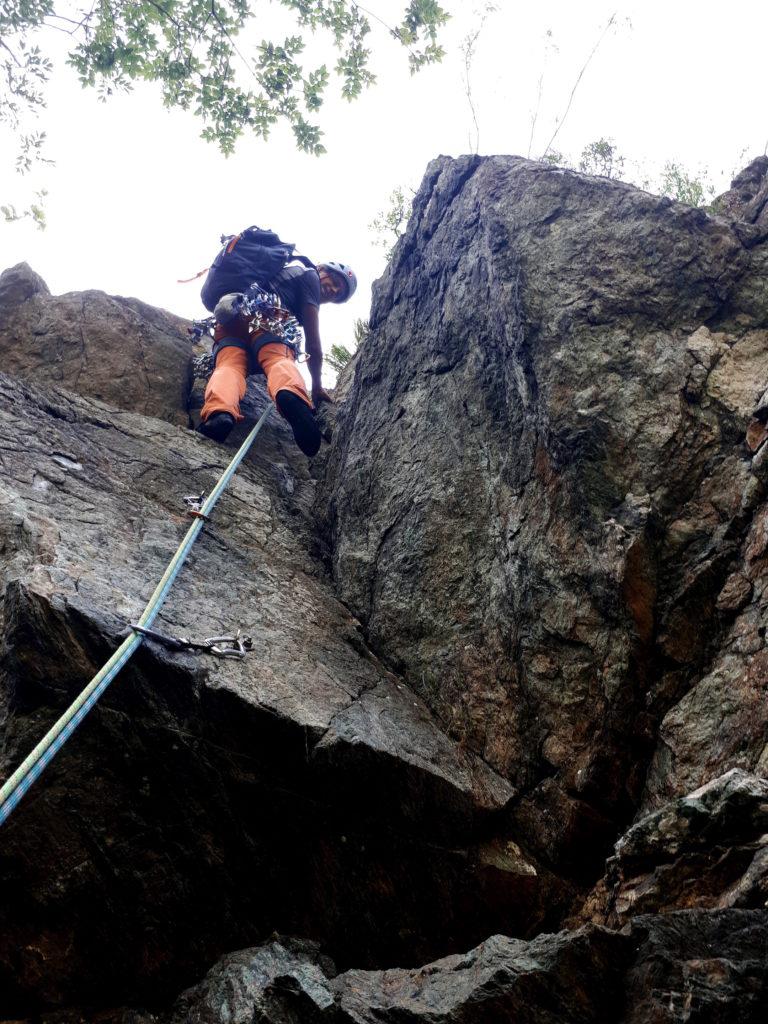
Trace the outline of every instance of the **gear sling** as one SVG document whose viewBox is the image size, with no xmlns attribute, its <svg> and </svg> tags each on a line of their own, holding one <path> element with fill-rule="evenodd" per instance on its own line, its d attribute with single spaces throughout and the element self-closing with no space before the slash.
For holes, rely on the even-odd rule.
<svg viewBox="0 0 768 1024">
<path fill-rule="evenodd" d="M 275 232 L 252 225 L 236 236 L 222 236 L 223 245 L 210 268 L 201 292 L 201 299 L 208 310 L 217 314 L 212 355 L 215 369 L 208 385 L 202 415 L 203 421 L 218 412 L 225 412 L 240 420 L 239 404 L 245 393 L 247 374 L 264 373 L 272 400 L 282 390 L 290 391 L 311 407 L 311 402 L 296 364 L 297 348 L 281 331 L 278 336 L 262 325 L 263 321 L 248 319 L 247 300 L 258 288 L 270 291 L 275 277 L 304 273 L 307 268 L 315 269 L 314 264 L 305 257 L 294 255 L 295 244 L 283 242 Z M 234 294 L 243 295 L 243 300 L 227 303 L 225 312 L 217 308 L 223 297 Z M 278 320 L 289 319 L 289 311 L 277 308 L 272 311 Z M 285 267 L 293 259 L 300 261 L 303 266 Z M 275 295 L 274 304 L 280 304 Z"/>
</svg>

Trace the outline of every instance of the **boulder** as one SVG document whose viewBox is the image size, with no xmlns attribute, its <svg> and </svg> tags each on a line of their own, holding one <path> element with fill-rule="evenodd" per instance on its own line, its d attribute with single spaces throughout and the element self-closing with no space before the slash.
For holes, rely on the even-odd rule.
<svg viewBox="0 0 768 1024">
<path fill-rule="evenodd" d="M 519 794 L 511 820 L 515 837 L 552 869 L 578 883 L 602 873 L 602 860 L 640 804 L 660 720 L 706 676 L 718 651 L 726 651 L 735 608 L 757 621 L 760 614 L 759 568 L 745 570 L 742 547 L 765 513 L 765 481 L 754 472 L 745 435 L 768 382 L 768 338 L 761 261 L 768 246 L 742 240 L 732 222 L 622 184 L 509 157 L 463 157 L 432 162 L 387 271 L 375 287 L 370 334 L 357 356 L 354 381 L 340 413 L 321 497 L 336 588 L 380 658 L 403 675 L 452 735 L 510 780 Z M 754 715 L 747 770 L 754 770 L 767 721 L 756 709 L 763 692 L 762 638 L 750 647 L 753 682 L 742 683 L 733 739 L 744 716 Z M 729 767 L 730 745 L 710 768 L 718 775 Z M 708 728 L 700 718 L 685 717 L 686 729 Z"/>
<path fill-rule="evenodd" d="M 339 975 L 315 947 L 277 937 L 266 946 L 237 953 L 217 963 L 201 984 L 182 994 L 166 1024 L 289 1024 L 398 1024 L 403 1021 L 433 1024 L 469 1024 L 480 1019 L 487 1024 L 507 1024 L 510 1020 L 550 1024 L 672 1024 L 683 1020 L 735 1024 L 758 1024 L 763 1020 L 768 986 L 765 956 L 768 911 L 691 912 L 639 917 L 622 933 L 594 927 L 540 936 L 528 942 L 495 935 L 465 954 L 449 957 L 415 970 L 349 971 Z"/>
<path fill-rule="evenodd" d="M 191 385 L 191 345 L 186 331 L 187 321 L 134 299 L 91 291 L 52 296 L 42 279 L 23 263 L 0 273 L 0 352 L 4 372 L 36 384 L 56 384 L 83 395 L 97 398 L 118 407 L 184 425 L 188 423 L 187 401 Z"/>
<path fill-rule="evenodd" d="M 336 1024 L 361 1024 L 421 1020 L 439 1024 L 482 1019 L 490 1023 L 521 1019 L 544 1024 L 599 1023 L 620 1000 L 618 983 L 630 944 L 621 936 L 599 928 L 586 928 L 576 932 L 541 936 L 529 943 L 495 935 L 467 953 L 449 957 L 415 970 L 351 971 L 335 976 L 334 966 L 319 959 L 316 951 L 277 938 L 266 947 L 243 951 L 218 963 L 200 985 L 182 995 L 170 1020 L 175 1024 L 243 1024 L 255 1020 L 266 1022 L 300 1021 L 315 1024 L 327 1021 Z"/>
</svg>

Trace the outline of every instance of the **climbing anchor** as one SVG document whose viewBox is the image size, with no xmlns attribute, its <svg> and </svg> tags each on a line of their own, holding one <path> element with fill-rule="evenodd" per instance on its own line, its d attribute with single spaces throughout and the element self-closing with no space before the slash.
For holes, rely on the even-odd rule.
<svg viewBox="0 0 768 1024">
<path fill-rule="evenodd" d="M 253 648 L 253 639 L 248 636 L 241 636 L 239 629 L 235 635 L 209 637 L 199 641 L 184 637 L 172 637 L 140 625 L 131 623 L 129 628 L 149 639 L 176 651 L 187 650 L 213 654 L 218 657 L 227 658 L 243 659 Z"/>
<path fill-rule="evenodd" d="M 188 495 L 183 497 L 183 501 L 187 506 L 187 511 L 189 515 L 203 520 L 208 522 L 210 517 L 201 511 L 207 497 L 204 493 L 199 495 Z"/>
</svg>

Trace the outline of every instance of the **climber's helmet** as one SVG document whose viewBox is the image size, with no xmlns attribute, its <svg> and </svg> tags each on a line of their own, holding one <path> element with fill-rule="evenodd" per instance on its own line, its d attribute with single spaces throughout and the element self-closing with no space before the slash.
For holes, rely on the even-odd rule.
<svg viewBox="0 0 768 1024">
<path fill-rule="evenodd" d="M 324 300 L 339 303 L 346 302 L 355 292 L 357 285 L 357 278 L 351 267 L 345 264 L 333 261 L 318 264 L 318 271 L 321 276 L 321 293 Z"/>
</svg>

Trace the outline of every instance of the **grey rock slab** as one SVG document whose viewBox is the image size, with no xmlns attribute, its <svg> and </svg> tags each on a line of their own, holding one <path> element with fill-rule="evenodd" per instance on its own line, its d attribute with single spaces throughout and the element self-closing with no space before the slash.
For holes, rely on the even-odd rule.
<svg viewBox="0 0 768 1024">
<path fill-rule="evenodd" d="M 617 980 L 621 978 L 622 953 L 630 944 L 615 933 L 591 927 L 575 933 L 542 936 L 528 943 L 495 935 L 468 953 L 451 956 L 415 970 L 351 971 L 334 977 L 332 965 L 319 966 L 316 952 L 306 949 L 297 964 L 293 948 L 276 939 L 269 947 L 243 951 L 215 967 L 201 985 L 183 994 L 171 1019 L 176 1024 L 188 1019 L 193 1024 L 233 1024 L 257 1019 L 265 1022 L 374 1022 L 430 1020 L 433 1024 L 477 1020 L 492 1022 L 518 1019 L 544 1024 L 605 1021 L 604 1013 L 618 1001 Z"/>
<path fill-rule="evenodd" d="M 366 765 L 372 793 L 398 789 L 385 811 L 361 825 L 356 806 L 345 804 L 345 759 L 316 766 L 311 753 L 339 715 L 390 679 L 360 637 L 359 625 L 334 596 L 323 570 L 304 545 L 305 530 L 292 527 L 301 514 L 277 485 L 271 465 L 245 462 L 205 526 L 155 625 L 163 633 L 201 637 L 241 630 L 255 639 L 254 650 L 242 663 L 171 651 L 147 641 L 5 825 L 0 856 L 0 1010 L 34 1001 L 50 1008 L 83 999 L 116 1006 L 115 995 L 173 990 L 198 966 L 241 939 L 262 937 L 278 926 L 304 930 L 341 950 L 371 957 L 379 944 L 408 944 L 394 931 L 379 935 L 361 911 L 406 875 L 418 891 L 408 935 L 416 937 L 416 918 L 427 920 L 449 874 L 471 894 L 474 865 L 460 845 L 480 819 L 504 805 L 510 788 L 486 766 L 443 735 L 433 717 L 403 699 L 396 720 L 381 723 L 367 712 L 358 721 L 358 742 L 372 751 Z M 156 418 L 125 412 L 56 388 L 38 388 L 4 375 L 0 379 L 0 517 L 3 643 L 0 659 L 1 764 L 6 778 L 113 651 L 138 616 L 191 523 L 181 497 L 211 489 L 233 452 Z M 456 935 L 476 934 L 492 912 L 476 899 L 473 913 L 455 920 Z M 442 836 L 457 842 L 436 850 L 430 822 L 412 809 L 428 794 L 432 822 L 445 810 Z M 418 935 L 419 950 L 439 948 L 443 931 L 426 926 Z M 260 435 L 268 445 L 281 446 L 269 420 Z M 349 832 L 368 852 L 342 841 Z M 334 916 L 322 901 L 333 890 Z"/>
<path fill-rule="evenodd" d="M 428 822 L 436 837 L 471 826 L 473 809 L 500 810 L 514 795 L 514 790 L 502 777 L 487 770 L 478 759 L 469 757 L 462 763 L 454 757 L 446 760 L 446 753 L 453 748 L 453 742 L 443 733 L 433 728 L 433 717 L 425 705 L 403 684 L 389 677 L 337 715 L 314 750 L 313 757 L 318 766 L 337 770 L 353 802 L 356 796 L 362 811 L 372 804 L 382 812 L 393 801 L 402 802 L 406 796 L 411 802 L 401 806 L 400 813 L 412 821 Z M 373 757 L 392 761 L 392 779 L 382 775 L 385 785 L 375 793 L 368 784 L 360 787 L 360 780 L 369 777 L 367 766 Z M 414 784 L 393 783 L 394 777 L 400 773 L 413 774 Z"/>
<path fill-rule="evenodd" d="M 274 939 L 268 945 L 236 953 L 217 964 L 200 984 L 184 993 L 167 1019 L 168 1024 L 236 1024 L 257 1020 L 266 1024 L 386 1024 L 405 1021 L 435 1024 L 469 1024 L 476 1021 L 505 1024 L 511 1020 L 543 1024 L 599 1022 L 621 1024 L 696 1021 L 723 1024 L 756 1024 L 763 1020 L 768 981 L 766 966 L 768 912 L 763 911 L 684 911 L 661 916 L 643 915 L 621 933 L 595 927 L 539 936 L 528 943 L 497 934 L 468 952 L 447 957 L 419 968 L 335 973 L 333 965 L 319 957 L 319 950 L 297 940 Z"/>
<path fill-rule="evenodd" d="M 203 982 L 187 991 L 178 999 L 170 1020 L 175 1024 L 217 1024 L 226 1020 L 228 1024 L 251 1024 L 255 1020 L 310 1021 L 325 1014 L 334 1007 L 334 996 L 328 981 L 336 972 L 333 964 L 314 943 L 276 936 L 271 942 L 259 948 L 243 950 L 223 958 L 206 976 Z M 297 1006 L 290 1016 L 283 1016 L 280 1006 L 282 992 Z"/>
<path fill-rule="evenodd" d="M 600 1021 L 620 1002 L 619 986 L 626 942 L 615 933 L 589 928 L 576 932 L 540 936 L 528 943 L 495 935 L 470 952 L 441 960 L 414 971 L 348 972 L 336 980 L 335 986 L 340 993 L 341 1019 L 352 1022 L 395 1021 L 404 1017 L 442 1022 L 531 1020 L 537 1024 Z"/>
<path fill-rule="evenodd" d="M 607 866 L 608 922 L 616 926 L 642 913 L 658 913 L 690 907 L 713 908 L 738 907 L 764 909 L 768 893 L 768 782 L 739 769 L 732 770 L 693 792 L 668 803 L 653 813 L 640 818 L 616 844 L 615 851 Z"/>
<path fill-rule="evenodd" d="M 52 297 L 45 283 L 24 263 L 0 274 L 0 353 L 4 372 L 34 383 L 60 385 L 78 393 L 108 402 L 115 406 L 184 425 L 188 423 L 187 400 L 191 384 L 191 345 L 186 332 L 187 321 L 135 299 L 111 296 L 95 290 Z"/>
</svg>

